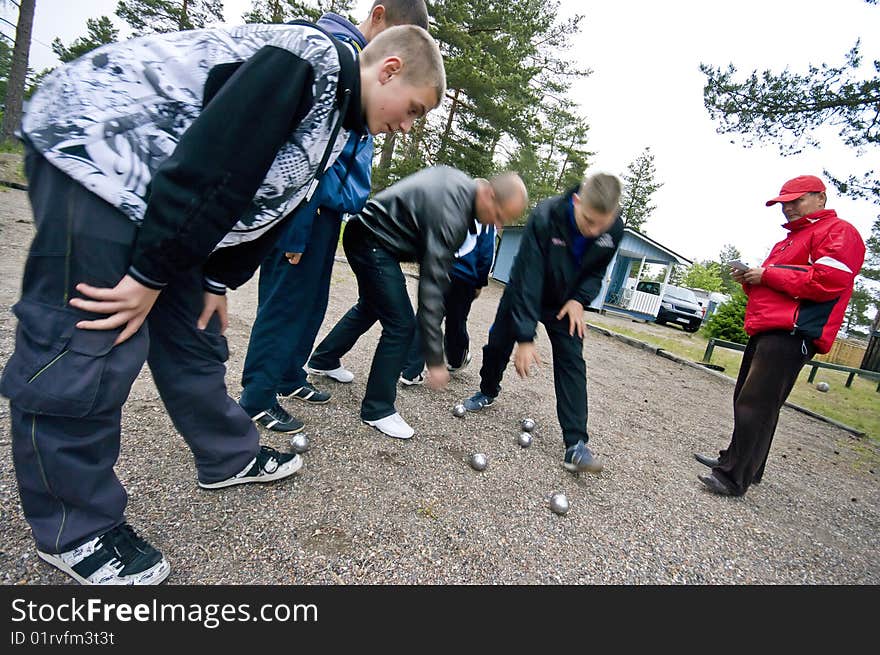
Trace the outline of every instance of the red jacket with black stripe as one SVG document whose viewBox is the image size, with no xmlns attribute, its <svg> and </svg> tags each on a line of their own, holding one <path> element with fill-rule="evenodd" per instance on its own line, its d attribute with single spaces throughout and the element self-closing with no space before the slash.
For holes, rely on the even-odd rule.
<svg viewBox="0 0 880 655">
<path fill-rule="evenodd" d="M 849 223 L 839 218 L 834 210 L 822 210 L 783 225 L 790 233 L 788 237 L 775 245 L 762 265 L 765 269 L 760 285 L 742 285 L 748 297 L 745 319 L 745 330 L 750 336 L 772 330 L 787 330 L 811 339 L 819 353 L 828 353 L 842 323 L 847 304 L 852 294 L 854 280 L 864 261 L 865 245 L 858 231 Z"/>
</svg>

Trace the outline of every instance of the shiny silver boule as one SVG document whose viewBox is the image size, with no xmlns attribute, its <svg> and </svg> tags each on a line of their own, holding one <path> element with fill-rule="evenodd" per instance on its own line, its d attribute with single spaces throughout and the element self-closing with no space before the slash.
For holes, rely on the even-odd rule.
<svg viewBox="0 0 880 655">
<path fill-rule="evenodd" d="M 532 441 L 531 435 L 527 432 L 521 432 L 517 439 L 517 444 L 523 448 L 527 448 L 531 445 Z"/>
<path fill-rule="evenodd" d="M 488 464 L 488 459 L 486 455 L 481 453 L 476 453 L 471 456 L 470 460 L 470 464 L 472 468 L 478 471 L 482 471 L 485 470 Z"/>
<path fill-rule="evenodd" d="M 290 444 L 294 453 L 301 454 L 309 450 L 310 446 L 309 438 L 303 434 L 297 434 L 292 437 Z"/>
<path fill-rule="evenodd" d="M 549 503 L 551 510 L 557 514 L 562 515 L 566 514 L 570 508 L 569 502 L 566 496 L 561 493 L 554 493 L 551 497 Z"/>
<path fill-rule="evenodd" d="M 466 412 L 466 407 L 462 403 L 458 403 L 453 406 L 452 411 L 453 415 L 460 418 L 464 416 Z"/>
<path fill-rule="evenodd" d="M 521 421 L 521 425 L 522 429 L 526 432 L 531 432 L 535 429 L 536 425 L 535 421 L 530 418 L 526 418 Z"/>
<path fill-rule="evenodd" d="M 823 381 L 821 381 L 815 385 L 818 391 L 823 392 L 827 392 L 830 390 L 830 386 L 827 382 Z"/>
</svg>

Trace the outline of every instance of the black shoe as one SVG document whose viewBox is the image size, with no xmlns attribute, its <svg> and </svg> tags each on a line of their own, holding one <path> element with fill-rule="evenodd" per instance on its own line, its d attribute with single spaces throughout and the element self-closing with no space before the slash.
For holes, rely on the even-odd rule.
<svg viewBox="0 0 880 655">
<path fill-rule="evenodd" d="M 283 398 L 294 398 L 312 404 L 325 404 L 330 401 L 331 397 L 330 393 L 316 389 L 316 388 L 307 382 L 304 385 L 287 394 L 278 393 L 278 397 Z"/>
<path fill-rule="evenodd" d="M 293 417 L 276 402 L 274 406 L 251 417 L 252 421 L 264 427 L 269 430 L 286 434 L 290 434 L 297 433 L 303 430 L 305 424 Z"/>
<path fill-rule="evenodd" d="M 727 485 L 712 473 L 706 476 L 698 475 L 698 479 L 712 492 L 718 495 L 726 496 L 730 496 L 734 495 Z"/>
<path fill-rule="evenodd" d="M 694 453 L 694 457 L 696 461 L 710 468 L 714 468 L 719 466 L 720 462 L 717 458 L 712 458 L 698 453 Z"/>
</svg>

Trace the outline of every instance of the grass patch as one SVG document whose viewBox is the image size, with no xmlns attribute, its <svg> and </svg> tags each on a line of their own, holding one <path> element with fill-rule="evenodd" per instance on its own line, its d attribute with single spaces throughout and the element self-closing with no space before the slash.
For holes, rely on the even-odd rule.
<svg viewBox="0 0 880 655">
<path fill-rule="evenodd" d="M 814 382 L 825 381 L 830 385 L 830 391 L 825 393 L 818 391 L 814 385 L 807 382 L 811 368 L 804 367 L 788 400 L 820 414 L 865 432 L 868 439 L 876 445 L 880 445 L 880 393 L 876 393 L 877 383 L 857 376 L 850 388 L 846 388 L 847 373 L 819 368 Z M 639 340 L 689 360 L 697 362 L 702 360 L 709 339 L 700 333 L 689 334 L 675 328 L 653 324 L 646 324 L 594 313 L 590 313 L 586 318 L 589 323 Z M 710 362 L 724 367 L 724 374 L 736 378 L 742 358 L 741 352 L 715 347 Z"/>
</svg>

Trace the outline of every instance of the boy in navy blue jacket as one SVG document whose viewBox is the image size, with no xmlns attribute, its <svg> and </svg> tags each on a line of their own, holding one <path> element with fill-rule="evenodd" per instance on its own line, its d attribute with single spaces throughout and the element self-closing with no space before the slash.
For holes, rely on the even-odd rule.
<svg viewBox="0 0 880 655">
<path fill-rule="evenodd" d="M 331 394 L 310 385 L 304 369 L 327 308 L 331 275 L 343 214 L 357 214 L 364 206 L 370 194 L 373 150 L 372 137 L 350 138 L 338 160 L 323 178 L 311 202 L 297 211 L 285 233 L 261 264 L 257 316 L 252 329 L 242 377 L 243 390 L 239 403 L 255 422 L 273 431 L 290 434 L 301 431 L 305 425 L 279 404 L 278 397 L 290 397 L 313 404 L 328 403 Z M 427 30 L 427 10 L 424 0 L 376 0 L 367 19 L 356 27 L 343 17 L 329 11 L 316 24 L 359 50 L 389 26 L 412 23 Z M 351 382 L 342 372 L 330 371 L 326 374 L 341 382 Z"/>
<path fill-rule="evenodd" d="M 450 271 L 450 283 L 444 298 L 446 310 L 444 342 L 447 367 L 453 374 L 467 367 L 471 360 L 467 320 L 473 302 L 488 283 L 488 276 L 494 260 L 496 231 L 494 226 L 478 224 L 476 235 L 470 233 L 456 255 L 456 259 Z M 400 376 L 400 382 L 407 386 L 424 383 L 424 358 L 420 332 L 417 328 L 409 353 L 407 363 Z"/>
<path fill-rule="evenodd" d="M 514 263 L 483 353 L 480 390 L 463 404 L 468 411 L 477 412 L 494 403 L 501 390 L 501 381 L 515 344 L 515 368 L 520 377 L 526 377 L 532 364 L 540 363 L 534 341 L 539 320 L 545 325 L 553 351 L 553 368 L 558 417 L 565 446 L 563 465 L 569 471 L 599 473 L 603 467 L 588 447 L 586 370 L 583 356 L 584 310 L 600 291 L 603 276 L 623 236 L 623 224 L 618 214 L 620 183 L 615 176 L 599 173 L 587 178 L 580 186 L 541 202 L 533 210 L 526 225 Z"/>
</svg>

